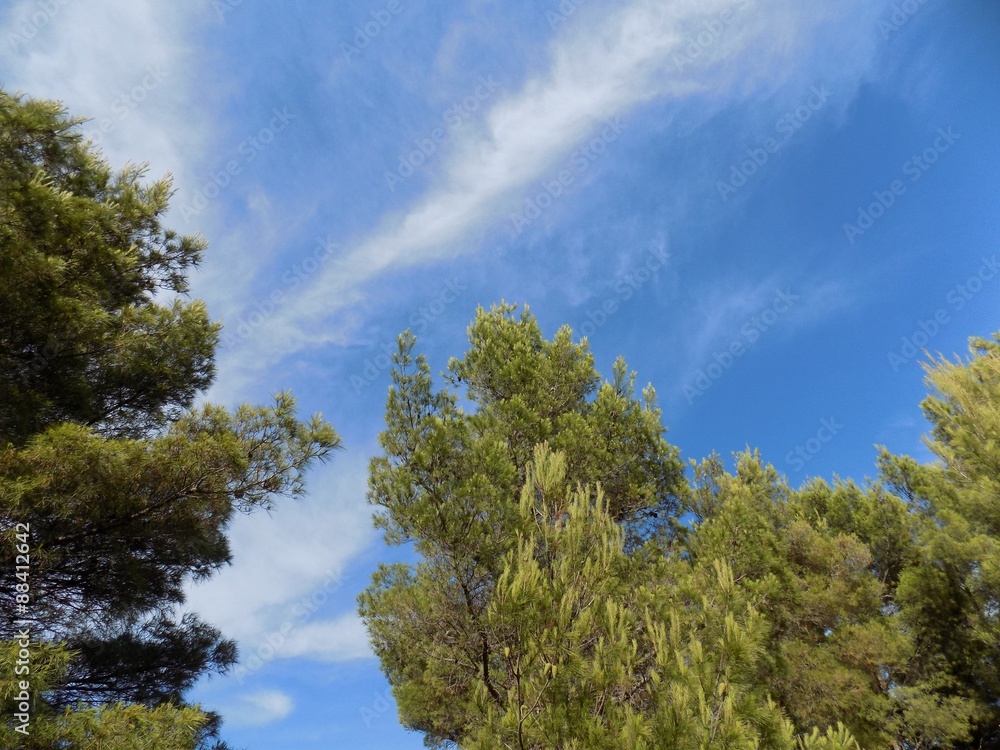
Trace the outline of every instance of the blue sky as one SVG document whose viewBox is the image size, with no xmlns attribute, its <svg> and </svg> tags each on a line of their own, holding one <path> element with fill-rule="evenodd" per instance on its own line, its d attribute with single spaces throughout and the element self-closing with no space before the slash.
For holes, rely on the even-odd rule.
<svg viewBox="0 0 1000 750">
<path fill-rule="evenodd" d="M 402 730 L 355 610 L 355 598 L 379 562 L 401 557 L 373 532 L 364 496 L 367 462 L 376 450 L 389 375 L 383 351 L 409 325 L 436 371 L 466 348 L 465 329 L 479 304 L 527 302 L 549 335 L 565 322 L 587 337 L 604 374 L 619 353 L 657 390 L 671 439 L 688 459 L 754 446 L 796 485 L 811 476 L 864 478 L 874 472 L 875 444 L 923 457 L 919 348 L 964 353 L 966 338 L 999 330 L 1000 272 L 999 6 L 995 1 L 775 0 L 468 0 L 444 4 L 415 0 L 266 3 L 261 0 L 35 0 L 0 3 L 0 86 L 63 100 L 114 164 L 148 160 L 151 176 L 173 173 L 176 191 L 168 224 L 207 237 L 211 248 L 191 287 L 226 324 L 214 402 L 258 401 L 291 387 L 305 412 L 322 411 L 341 432 L 347 449 L 312 475 L 307 498 L 233 524 L 234 566 L 190 592 L 189 605 L 239 640 L 245 661 L 235 674 L 201 682 L 192 697 L 226 716 L 225 737 L 239 748 L 421 748 L 420 737 Z"/>
</svg>

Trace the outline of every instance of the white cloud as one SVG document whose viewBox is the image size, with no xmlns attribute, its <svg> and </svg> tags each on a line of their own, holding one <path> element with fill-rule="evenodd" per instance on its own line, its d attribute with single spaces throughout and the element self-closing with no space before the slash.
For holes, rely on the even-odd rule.
<svg viewBox="0 0 1000 750">
<path fill-rule="evenodd" d="M 567 24 L 552 46 L 550 71 L 528 81 L 520 93 L 499 99 L 486 116 L 485 131 L 460 141 L 440 181 L 404 215 L 388 219 L 366 240 L 331 261 L 292 303 L 281 308 L 246 345 L 227 354 L 223 369 L 230 378 L 252 377 L 251 373 L 303 348 L 331 342 L 329 321 L 366 282 L 385 272 L 458 254 L 455 243 L 475 229 L 485 229 L 519 205 L 520 193 L 546 174 L 546 170 L 617 114 L 625 118 L 638 105 L 654 99 L 684 101 L 696 94 L 704 117 L 731 101 L 740 101 L 766 87 L 769 92 L 792 76 L 814 75 L 817 68 L 839 76 L 855 75 L 873 56 L 875 22 L 871 22 L 872 39 L 854 40 L 848 57 L 839 49 L 820 54 L 811 51 L 815 37 L 830 20 L 855 12 L 874 19 L 879 3 L 822 4 L 819 8 L 787 0 L 640 0 L 618 9 L 605 18 L 588 17 L 588 24 Z M 737 19 L 704 44 L 688 63 L 689 44 L 726 10 Z M 801 58 L 822 57 L 822 62 L 802 67 Z"/>
<path fill-rule="evenodd" d="M 335 598 L 350 599 L 350 595 L 338 594 L 340 576 L 350 560 L 366 548 L 374 539 L 370 509 L 365 500 L 366 462 L 338 454 L 330 465 L 316 469 L 309 475 L 310 497 L 299 501 L 285 501 L 270 515 L 261 513 L 236 519 L 230 530 L 233 564 L 205 582 L 188 588 L 186 607 L 221 629 L 224 634 L 237 640 L 245 657 L 253 654 L 287 623 L 292 624 L 291 643 L 306 643 L 304 633 L 311 633 L 309 620 L 316 605 L 304 610 L 295 605 L 321 591 L 321 601 Z M 354 641 L 349 641 L 343 653 L 346 659 L 355 657 Z M 286 643 L 277 656 L 294 656 Z M 310 649 L 300 644 L 297 653 L 305 653 Z M 327 655 L 338 653 L 332 648 L 325 649 Z"/>
<path fill-rule="evenodd" d="M 273 723 L 287 717 L 292 713 L 294 706 L 291 697 L 284 693 L 276 690 L 263 690 L 241 696 L 239 703 L 221 709 L 229 726 L 258 727 Z"/>
<path fill-rule="evenodd" d="M 368 634 L 360 617 L 352 612 L 332 620 L 312 622 L 292 631 L 286 643 L 281 647 L 280 655 L 287 658 L 302 657 L 323 661 L 334 662 L 369 657 L 373 655 L 370 647 Z"/>
<path fill-rule="evenodd" d="M 191 153 L 201 145 L 205 134 L 204 108 L 192 106 L 190 87 L 194 62 L 188 41 L 198 6 L 189 2 L 161 3 L 150 0 L 49 0 L 43 2 L 22 0 L 13 4 L 0 25 L 0 70 L 4 71 L 2 85 L 36 98 L 61 99 L 73 116 L 94 118 L 81 129 L 99 144 L 113 166 L 120 167 L 129 161 L 150 163 L 150 177 L 157 178 L 170 171 L 182 182 Z"/>
</svg>

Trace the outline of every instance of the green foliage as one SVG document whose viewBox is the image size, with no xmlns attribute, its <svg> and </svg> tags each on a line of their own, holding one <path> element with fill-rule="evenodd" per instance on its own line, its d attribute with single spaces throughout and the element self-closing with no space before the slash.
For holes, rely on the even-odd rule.
<svg viewBox="0 0 1000 750">
<path fill-rule="evenodd" d="M 480 309 L 469 331 L 471 347 L 464 360 L 451 360 L 446 380 L 452 389 L 435 391 L 426 360 L 413 354 L 414 338 L 402 335 L 387 407 L 387 429 L 380 437 L 385 454 L 372 461 L 369 498 L 382 509 L 375 520 L 391 543 L 413 542 L 425 560 L 416 567 L 388 566 L 381 568 L 360 603 L 378 654 L 395 687 L 405 724 L 427 731 L 430 741 L 448 741 L 464 735 L 478 682 L 497 697 L 501 696 L 492 676 L 498 647 L 484 629 L 491 592 L 504 569 L 509 552 L 516 549 L 520 495 L 536 445 L 545 442 L 566 456 L 566 481 L 570 486 L 600 481 L 610 514 L 624 526 L 630 545 L 646 538 L 667 541 L 684 483 L 676 450 L 666 443 L 653 391 L 648 388 L 639 400 L 623 363 L 616 364 L 614 382 L 601 384 L 585 344 L 573 344 L 569 329 L 560 330 L 552 342 L 544 339 L 528 310 L 515 319 L 513 306 L 503 305 L 488 312 Z M 459 404 L 459 387 L 476 408 L 468 414 Z"/>
<path fill-rule="evenodd" d="M 180 706 L 162 704 L 152 709 L 142 705 L 118 703 L 99 707 L 80 705 L 57 710 L 41 697 L 64 682 L 73 655 L 61 644 L 41 643 L 31 645 L 30 676 L 17 676 L 13 669 L 20 646 L 12 642 L 2 642 L 0 646 L 0 661 L 5 667 L 0 679 L 0 703 L 6 716 L 13 716 L 20 711 L 18 679 L 30 682 L 30 719 L 24 732 L 15 731 L 20 722 L 0 724 L 0 746 L 25 750 L 61 750 L 65 748 L 79 748 L 109 750 L 131 750 L 138 748 L 173 750 L 195 749 L 211 719 L 196 706 Z"/>
<path fill-rule="evenodd" d="M 920 465 L 910 458 L 893 456 L 883 451 L 879 462 L 887 485 L 914 510 L 914 534 L 918 542 L 916 559 L 901 574 L 895 598 L 902 620 L 922 647 L 912 662 L 904 690 L 925 686 L 929 697 L 917 697 L 905 721 L 916 722 L 920 746 L 934 746 L 937 732 L 954 739 L 957 747 L 1000 747 L 1000 534 L 1000 333 L 993 340 L 973 339 L 970 345 L 971 358 L 966 362 L 941 359 L 927 363 L 928 382 L 933 390 L 922 406 L 933 427 L 927 446 L 941 459 L 938 464 Z"/>
<path fill-rule="evenodd" d="M 934 428 L 928 444 L 941 463 L 927 465 L 883 451 L 880 457 L 881 480 L 864 490 L 849 482 L 814 481 L 794 492 L 754 455 L 741 456 L 735 476 L 728 476 L 714 457 L 696 469 L 691 506 L 699 521 L 688 542 L 696 560 L 725 559 L 770 623 L 769 668 L 759 676 L 800 732 L 814 726 L 831 730 L 842 723 L 864 747 L 947 748 L 998 747 L 1000 635 L 1000 552 L 997 523 L 1000 493 L 997 448 L 1000 432 L 1000 345 L 974 339 L 969 362 L 933 361 L 926 366 L 932 393 L 922 405 Z"/>
<path fill-rule="evenodd" d="M 685 566 L 672 569 L 663 558 L 627 555 L 623 532 L 610 514 L 603 492 L 570 491 L 565 482 L 566 458 L 543 445 L 536 449 L 520 499 L 517 548 L 507 553 L 505 569 L 495 587 L 483 623 L 489 642 L 497 644 L 492 689 L 477 683 L 473 730 L 461 746 L 471 748 L 788 748 L 790 731 L 777 708 L 747 685 L 761 652 L 760 618 L 738 594 L 729 569 L 721 565 L 702 576 Z"/>
<path fill-rule="evenodd" d="M 75 710 L 68 709 L 57 715 L 45 734 L 34 740 L 44 746 L 48 745 L 115 750 L 137 750 L 143 748 L 182 748 L 195 747 L 207 717 L 196 707 L 179 707 L 160 705 L 152 709 L 137 705 L 126 705 L 119 703 L 104 707 Z"/>
<path fill-rule="evenodd" d="M 1000 747 L 998 724 L 1000 641 L 1000 558 L 997 535 L 1000 471 L 1000 343 L 976 340 L 970 362 L 937 361 L 928 365 L 932 394 L 923 404 L 934 430 L 929 444 L 941 461 L 931 466 L 882 452 L 879 479 L 870 485 L 814 480 L 796 490 L 755 452 L 739 455 L 732 475 L 716 455 L 692 467 L 690 483 L 679 476 L 676 450 L 665 443 L 651 390 L 640 403 L 623 362 L 615 363 L 613 382 L 600 385 L 585 343 L 574 344 L 567 328 L 546 342 L 533 318 L 506 305 L 476 314 L 465 359 L 451 361 L 445 380 L 452 388 L 435 392 L 427 363 L 413 352 L 413 336 L 402 336 L 382 441 L 385 455 L 373 459 L 369 495 L 389 542 L 412 543 L 420 561 L 381 567 L 360 601 L 360 608 L 397 700 L 403 724 L 424 733 L 427 746 L 475 748 L 662 748 L 762 747 L 831 750 Z"/>
<path fill-rule="evenodd" d="M 766 656 L 757 675 L 757 681 L 782 707 L 799 732 L 836 726 L 841 720 L 864 747 L 882 746 L 889 740 L 884 727 L 892 708 L 887 685 L 892 670 L 898 668 L 906 647 L 905 636 L 883 615 L 884 587 L 872 573 L 873 561 L 869 548 L 853 535 L 831 530 L 823 517 L 814 513 L 821 487 L 814 484 L 807 492 L 804 504 L 770 465 L 765 465 L 757 454 L 745 453 L 738 457 L 736 475 L 727 474 L 716 457 L 695 468 L 696 490 L 701 521 L 693 531 L 688 545 L 696 568 L 721 559 L 730 566 L 740 587 L 759 610 L 767 613 Z"/>
<path fill-rule="evenodd" d="M 23 750 L 61 750 L 65 748 L 78 748 L 90 750 L 193 750 L 198 746 L 209 718 L 196 706 L 178 707 L 164 704 L 151 708 L 144 706 L 119 703 L 95 708 L 83 705 L 56 712 L 47 712 L 33 722 L 30 734 L 26 738 L 9 727 L 0 727 L 0 740 L 4 747 L 17 747 Z"/>
<path fill-rule="evenodd" d="M 825 733 L 821 734 L 817 728 L 799 738 L 799 747 L 803 750 L 857 750 L 859 745 L 842 724 L 838 724 L 836 728 L 828 727 Z"/>
<path fill-rule="evenodd" d="M 718 462 L 700 469 L 701 485 L 689 491 L 681 474 L 676 449 L 666 444 L 652 389 L 635 398 L 633 377 L 619 360 L 612 382 L 600 385 L 585 343 L 574 344 L 567 328 L 546 342 L 528 312 L 515 320 L 512 305 L 479 312 L 469 331 L 471 348 L 463 360 L 451 360 L 446 381 L 455 389 L 465 386 L 474 412 L 465 413 L 454 390 L 434 391 L 427 362 L 413 355 L 413 336 L 401 337 L 382 441 L 385 455 L 372 460 L 370 500 L 382 509 L 375 519 L 392 543 L 413 542 L 422 559 L 415 565 L 382 566 L 359 604 L 406 725 L 424 732 L 428 746 L 497 747 L 793 747 L 795 732 L 768 694 L 782 651 L 771 647 L 773 625 L 755 601 L 769 607 L 798 596 L 793 572 L 781 568 L 788 551 L 777 539 L 752 538 L 735 558 L 729 540 L 754 528 L 779 534 L 781 525 L 765 507 L 780 489 L 777 477 L 758 466 L 759 481 L 728 482 Z M 852 561 L 844 585 L 877 612 L 880 602 L 875 581 L 863 594 L 868 558 L 849 545 L 840 557 Z M 685 508 L 698 508 L 704 529 L 685 529 L 678 519 Z M 758 558 L 769 542 L 773 557 Z"/>
<path fill-rule="evenodd" d="M 154 295 L 186 292 L 186 273 L 200 259 L 205 243 L 197 237 L 179 237 L 159 224 L 171 191 L 168 179 L 143 185 L 144 169 L 133 165 L 116 174 L 85 143 L 77 128 L 80 121 L 67 117 L 57 103 L 24 99 L 0 92 L 0 356 L 0 438 L 19 444 L 49 425 L 69 421 L 99 428 L 105 434 L 139 436 L 176 418 L 211 381 L 219 326 L 210 322 L 203 302 L 154 301 Z"/>
</svg>

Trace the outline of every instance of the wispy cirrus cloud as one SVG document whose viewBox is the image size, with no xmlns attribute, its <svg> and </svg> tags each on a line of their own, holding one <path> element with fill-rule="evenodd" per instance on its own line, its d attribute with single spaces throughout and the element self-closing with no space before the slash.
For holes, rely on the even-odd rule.
<svg viewBox="0 0 1000 750">
<path fill-rule="evenodd" d="M 463 135 L 438 179 L 408 210 L 385 219 L 369 236 L 330 260 L 299 294 L 267 320 L 258 335 L 226 354 L 225 365 L 234 385 L 292 352 L 333 341 L 331 320 L 369 282 L 383 274 L 460 254 L 458 242 L 493 226 L 518 205 L 525 190 L 546 175 L 546 171 L 615 115 L 627 117 L 645 102 L 668 100 L 696 108 L 704 118 L 728 104 L 774 88 L 791 75 L 803 75 L 799 63 L 808 56 L 810 73 L 827 66 L 843 77 L 864 70 L 874 53 L 876 8 L 856 2 L 858 13 L 871 16 L 872 39 L 855 41 L 846 60 L 841 49 L 817 55 L 806 51 L 823 26 L 837 16 L 831 7 L 815 8 L 782 0 L 766 3 L 755 0 L 642 0 L 606 12 L 582 14 L 561 26 L 551 48 L 549 71 L 528 80 L 521 90 L 499 98 L 486 113 L 479 129 Z"/>
<path fill-rule="evenodd" d="M 721 279 L 709 288 L 695 303 L 677 328 L 683 335 L 676 336 L 677 368 L 686 375 L 709 361 L 715 351 L 727 351 L 733 341 L 751 345 L 762 338 L 787 337 L 838 312 L 849 309 L 856 300 L 857 290 L 839 280 L 817 281 L 774 274 L 751 284 L 734 279 Z M 773 310 L 777 299 L 778 311 Z"/>
</svg>

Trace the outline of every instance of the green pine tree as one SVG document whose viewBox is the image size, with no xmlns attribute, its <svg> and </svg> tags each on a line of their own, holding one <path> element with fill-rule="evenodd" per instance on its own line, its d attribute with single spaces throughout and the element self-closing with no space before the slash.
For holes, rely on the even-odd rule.
<svg viewBox="0 0 1000 750">
<path fill-rule="evenodd" d="M 401 337 L 381 441 L 385 454 L 372 460 L 369 498 L 381 510 L 376 519 L 390 543 L 412 543 L 425 561 L 415 569 L 405 566 L 382 566 L 360 603 L 377 651 L 393 686 L 404 724 L 425 732 L 430 742 L 456 741 L 465 735 L 478 684 L 500 702 L 503 688 L 493 666 L 500 648 L 485 630 L 490 593 L 504 571 L 508 553 L 515 549 L 519 512 L 518 501 L 536 445 L 544 442 L 566 455 L 566 481 L 571 485 L 601 483 L 611 516 L 623 525 L 628 545 L 634 547 L 646 539 L 669 545 L 684 484 L 676 450 L 667 444 L 652 388 L 639 399 L 623 362 L 616 363 L 614 381 L 601 385 L 586 344 L 573 344 L 568 327 L 559 331 L 551 342 L 542 337 L 536 321 L 527 310 L 515 318 L 515 306 L 502 305 L 490 311 L 479 310 L 469 332 L 471 348 L 464 358 L 450 361 L 444 390 L 435 390 L 426 360 L 413 354 L 414 340 L 408 333 Z M 473 408 L 468 412 L 459 403 L 459 388 Z M 406 610 L 407 617 L 391 616 Z"/>
<path fill-rule="evenodd" d="M 933 360 L 926 365 L 931 393 L 922 405 L 933 429 L 927 443 L 939 460 L 929 466 L 883 451 L 880 462 L 885 483 L 912 510 L 916 554 L 900 574 L 894 600 L 900 618 L 919 646 L 898 689 L 903 695 L 912 696 L 911 706 L 898 718 L 906 742 L 913 747 L 933 747 L 947 739 L 956 748 L 1000 748 L 1000 333 L 991 340 L 975 339 L 970 343 L 971 357 L 966 361 Z"/>
<path fill-rule="evenodd" d="M 20 604 L 31 619 L 33 747 L 191 747 L 212 733 L 217 719 L 182 704 L 185 691 L 205 672 L 227 670 L 236 660 L 235 644 L 195 615 L 174 616 L 187 581 L 208 576 L 230 561 L 226 529 L 234 514 L 269 507 L 277 496 L 301 493 L 303 471 L 340 445 L 335 431 L 318 416 L 305 424 L 296 418 L 293 398 L 281 393 L 271 406 L 243 406 L 233 411 L 210 405 L 194 408 L 195 397 L 211 384 L 219 330 L 202 302 L 185 299 L 187 273 L 199 261 L 205 243 L 196 237 L 180 237 L 160 224 L 171 192 L 168 179 L 145 184 L 141 166 L 113 172 L 80 136 L 78 125 L 58 104 L 0 93 L 0 555 L 0 636 L 5 654 L 18 654 Z M 4 746 L 18 745 L 12 714 L 20 688 L 11 663 L 0 676 Z M 22 548 L 29 562 L 24 571 L 13 564 Z"/>
</svg>

